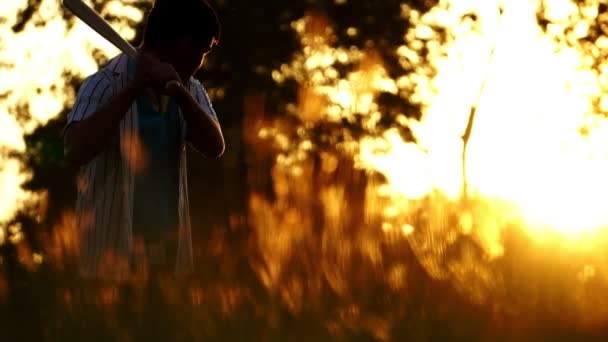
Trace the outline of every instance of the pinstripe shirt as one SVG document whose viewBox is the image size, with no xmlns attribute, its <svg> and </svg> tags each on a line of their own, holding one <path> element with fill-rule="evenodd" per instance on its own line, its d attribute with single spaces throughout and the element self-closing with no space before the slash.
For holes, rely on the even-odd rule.
<svg viewBox="0 0 608 342">
<path fill-rule="evenodd" d="M 129 275 L 134 254 L 133 233 L 132 228 L 135 173 L 137 166 L 134 162 L 138 160 L 138 125 L 137 102 L 135 100 L 120 123 L 119 132 L 95 158 L 80 168 L 77 179 L 76 224 L 78 235 L 81 271 L 83 275 L 101 278 L 123 280 Z M 128 55 L 120 54 L 111 60 L 97 72 L 86 78 L 78 93 L 73 107 L 67 118 L 66 128 L 72 123 L 82 120 L 93 114 L 99 107 L 106 103 L 126 85 L 129 79 L 127 68 L 129 59 Z M 192 272 L 193 266 L 191 230 L 187 189 L 186 156 L 186 124 L 180 109 L 179 113 L 180 137 L 178 214 L 179 223 L 178 236 L 178 248 L 175 269 L 177 274 L 186 274 Z M 213 119 L 218 120 L 205 89 L 198 80 L 191 77 L 189 84 L 191 94 Z"/>
</svg>

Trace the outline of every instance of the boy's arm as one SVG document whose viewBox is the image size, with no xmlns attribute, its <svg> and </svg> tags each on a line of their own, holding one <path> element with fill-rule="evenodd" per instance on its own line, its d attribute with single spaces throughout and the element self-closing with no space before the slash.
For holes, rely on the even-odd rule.
<svg viewBox="0 0 608 342">
<path fill-rule="evenodd" d="M 118 133 L 119 124 L 130 107 L 140 94 L 151 84 L 165 84 L 171 80 L 176 80 L 180 78 L 168 71 L 168 66 L 160 63 L 156 58 L 145 54 L 141 54 L 137 56 L 135 74 L 133 78 L 122 90 L 115 94 L 111 94 L 112 84 L 101 72 L 96 73 L 85 82 L 80 90 L 73 110 L 68 117 L 68 122 L 64 136 L 64 151 L 66 158 L 71 164 L 79 166 L 87 163 L 96 157 L 98 153 L 106 147 L 111 137 L 115 137 Z"/>
<path fill-rule="evenodd" d="M 97 89 L 97 93 L 109 92 L 112 85 L 99 74 L 97 74 L 84 84 L 78 98 L 64 135 L 64 150 L 67 161 L 72 165 L 81 166 L 94 159 L 97 154 L 106 147 L 111 137 L 118 134 L 119 123 L 144 87 L 142 82 L 133 81 L 125 86 L 121 91 L 107 99 L 89 91 L 92 87 Z M 91 82 L 97 82 L 95 86 Z"/>
<path fill-rule="evenodd" d="M 217 158 L 221 156 L 225 149 L 225 144 L 221 128 L 213 110 L 206 109 L 203 105 L 205 102 L 209 103 L 207 107 L 211 108 L 209 101 L 203 93 L 202 87 L 196 80 L 194 86 L 197 87 L 197 96 L 193 97 L 189 90 L 183 86 L 175 87 L 171 92 L 176 98 L 184 116 L 187 126 L 186 139 L 190 141 L 194 148 L 209 158 Z"/>
</svg>

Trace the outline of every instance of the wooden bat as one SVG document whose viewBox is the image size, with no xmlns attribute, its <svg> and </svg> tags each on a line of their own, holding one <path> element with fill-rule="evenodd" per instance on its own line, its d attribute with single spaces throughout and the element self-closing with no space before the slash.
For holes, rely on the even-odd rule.
<svg viewBox="0 0 608 342">
<path fill-rule="evenodd" d="M 88 6 L 81 0 L 62 0 L 63 6 L 65 7 L 77 17 L 124 53 L 135 59 L 138 54 L 137 50 L 127 41 L 122 37 L 110 26 L 108 22 L 99 15 L 95 10 Z M 168 96 L 163 96 L 161 99 L 161 109 L 163 113 L 166 108 L 168 100 Z M 166 84 L 166 88 L 168 88 L 172 82 L 178 82 L 176 81 L 171 81 Z"/>
<path fill-rule="evenodd" d="M 135 58 L 137 55 L 137 50 L 111 27 L 108 22 L 101 17 L 97 12 L 88 6 L 81 0 L 61 0 L 64 6 L 77 17 L 99 34 L 123 52 L 131 57 Z"/>
</svg>

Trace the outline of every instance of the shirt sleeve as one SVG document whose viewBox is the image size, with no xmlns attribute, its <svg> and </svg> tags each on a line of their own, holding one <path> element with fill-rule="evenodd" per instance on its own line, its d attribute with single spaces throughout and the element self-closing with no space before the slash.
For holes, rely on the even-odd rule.
<svg viewBox="0 0 608 342">
<path fill-rule="evenodd" d="M 79 91 L 72 109 L 68 114 L 67 119 L 66 127 L 72 123 L 83 120 L 90 116 L 102 105 L 108 102 L 113 95 L 113 88 L 111 82 L 100 71 L 86 78 Z"/>
<path fill-rule="evenodd" d="M 214 109 L 207 93 L 203 86 L 198 80 L 194 79 L 193 84 L 194 82 L 194 95 L 196 100 L 215 121 L 219 121 L 216 113 Z"/>
</svg>

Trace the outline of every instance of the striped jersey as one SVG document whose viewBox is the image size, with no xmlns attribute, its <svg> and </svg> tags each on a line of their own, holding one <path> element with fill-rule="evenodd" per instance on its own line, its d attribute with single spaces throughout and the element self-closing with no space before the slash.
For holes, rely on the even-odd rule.
<svg viewBox="0 0 608 342">
<path fill-rule="evenodd" d="M 120 280 L 124 280 L 129 276 L 134 254 L 133 223 L 133 212 L 135 173 L 137 172 L 140 149 L 138 138 L 138 124 L 137 101 L 134 101 L 119 125 L 119 134 L 111 138 L 109 144 L 92 160 L 80 168 L 77 179 L 76 225 L 78 236 L 81 272 L 84 276 Z M 66 128 L 72 123 L 85 119 L 106 103 L 125 86 L 129 80 L 128 69 L 129 56 L 121 54 L 112 59 L 97 72 L 85 79 L 77 95 L 74 105 L 67 118 Z M 193 268 L 191 229 L 187 188 L 186 155 L 186 122 L 179 110 L 179 155 L 178 216 L 179 223 L 178 234 L 178 244 L 175 270 L 177 274 L 187 274 L 192 272 Z M 206 91 L 199 81 L 191 77 L 189 84 L 190 93 L 212 118 L 217 121 L 217 117 Z"/>
</svg>

